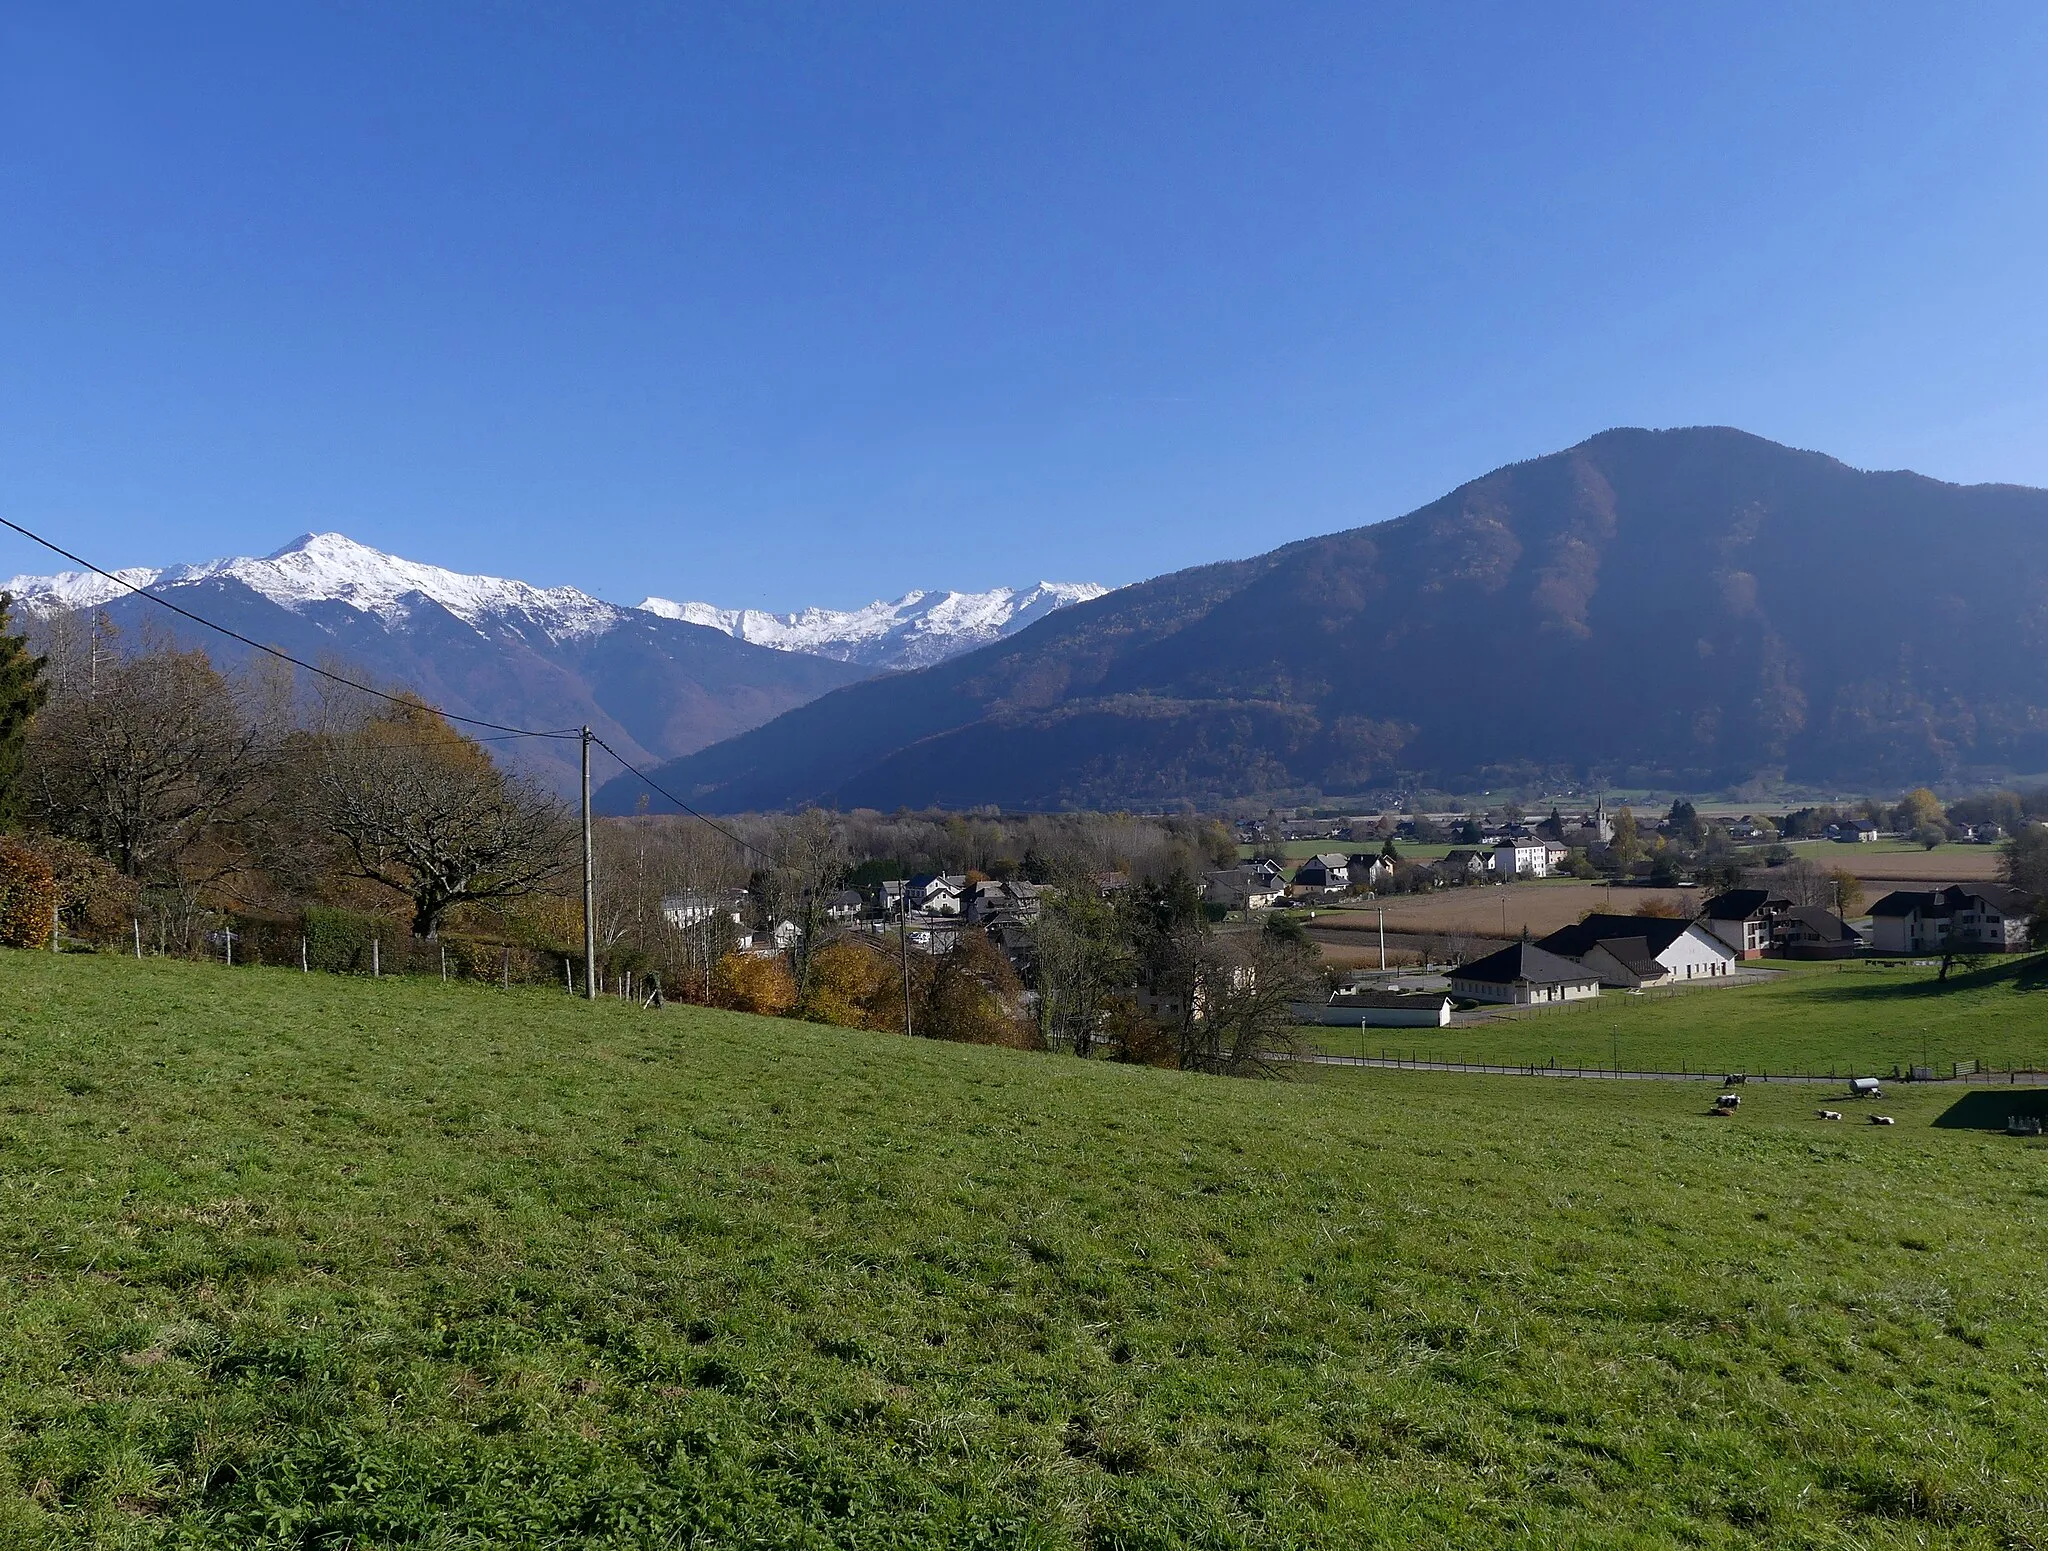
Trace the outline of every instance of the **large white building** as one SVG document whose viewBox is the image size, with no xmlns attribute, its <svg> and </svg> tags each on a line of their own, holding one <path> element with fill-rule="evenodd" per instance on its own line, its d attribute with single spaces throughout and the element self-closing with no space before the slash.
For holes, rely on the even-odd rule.
<svg viewBox="0 0 2048 1551">
<path fill-rule="evenodd" d="M 1483 958 L 1453 969 L 1450 978 L 1452 995 L 1472 1000 L 1515 1005 L 1538 1005 L 1589 999 L 1600 994 L 1600 977 L 1582 965 L 1567 960 L 1523 940 Z"/>
<path fill-rule="evenodd" d="M 1871 946 L 1880 952 L 1913 953 L 1944 951 L 2017 951 L 2029 945 L 2032 921 L 2031 899 L 2023 890 L 2000 884 L 1974 884 L 1927 891 L 1897 891 L 1882 898 L 1872 908 Z"/>
<path fill-rule="evenodd" d="M 1531 838 L 1504 840 L 1494 848 L 1492 866 L 1496 875 L 1503 880 L 1519 877 L 1548 877 L 1551 870 L 1551 848 L 1544 840 Z"/>
<path fill-rule="evenodd" d="M 1710 932 L 1702 922 L 1665 918 L 1596 914 L 1539 940 L 1540 949 L 1573 961 L 1596 974 L 1602 985 L 1624 989 L 1724 978 L 1731 973 L 1739 952 Z"/>
</svg>

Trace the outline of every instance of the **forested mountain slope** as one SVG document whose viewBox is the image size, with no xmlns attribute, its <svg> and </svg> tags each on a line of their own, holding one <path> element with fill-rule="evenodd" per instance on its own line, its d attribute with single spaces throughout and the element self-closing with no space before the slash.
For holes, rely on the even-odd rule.
<svg viewBox="0 0 2048 1551">
<path fill-rule="evenodd" d="M 695 804 L 728 811 L 822 800 L 844 805 L 1143 806 L 1350 791 L 1401 780 L 1486 784 L 1563 773 L 1709 788 L 1774 777 L 1891 786 L 1972 770 L 2041 772 L 2048 756 L 2048 492 L 2013 486 L 1955 486 L 1906 472 L 1872 473 L 1727 428 L 1608 431 L 1566 451 L 1497 470 L 1404 517 L 1290 545 L 1254 559 L 1175 573 L 1061 610 L 1013 638 L 920 672 L 852 685 L 662 769 L 659 779 Z M 604 800 L 627 807 L 635 794 L 618 782 Z"/>
</svg>

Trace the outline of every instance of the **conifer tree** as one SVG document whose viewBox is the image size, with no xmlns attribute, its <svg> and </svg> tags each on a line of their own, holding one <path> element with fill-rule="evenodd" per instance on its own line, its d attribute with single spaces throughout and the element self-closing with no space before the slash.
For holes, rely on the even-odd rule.
<svg viewBox="0 0 2048 1551">
<path fill-rule="evenodd" d="M 26 732 L 28 724 L 47 698 L 48 688 L 42 677 L 46 659 L 29 653 L 25 634 L 8 634 L 13 597 L 0 592 L 0 828 L 13 828 L 18 821 L 21 807 Z"/>
</svg>

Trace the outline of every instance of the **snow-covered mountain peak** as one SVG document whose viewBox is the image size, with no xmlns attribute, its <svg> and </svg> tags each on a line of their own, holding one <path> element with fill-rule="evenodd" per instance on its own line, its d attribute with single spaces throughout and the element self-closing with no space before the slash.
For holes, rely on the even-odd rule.
<svg viewBox="0 0 2048 1551">
<path fill-rule="evenodd" d="M 488 625 L 522 634 L 535 629 L 557 642 L 599 635 L 643 613 L 711 628 L 754 644 L 872 667 L 896 669 L 926 666 L 1016 632 L 1055 609 L 1101 596 L 1108 589 L 1092 584 L 1042 582 L 973 592 L 922 589 L 852 610 L 808 608 L 784 614 L 649 597 L 636 611 L 607 603 L 573 587 L 543 588 L 518 580 L 460 572 L 394 556 L 333 531 L 302 535 L 267 555 L 157 568 L 134 567 L 116 572 L 117 582 L 90 571 L 18 576 L 3 585 L 25 610 L 42 616 L 109 605 L 136 588 L 166 589 L 215 581 L 236 582 L 295 614 L 339 605 L 402 629 L 425 599 L 482 632 Z"/>
<path fill-rule="evenodd" d="M 726 609 L 702 602 L 679 602 L 651 596 L 639 606 L 648 612 L 713 628 L 757 644 L 879 667 L 908 668 L 926 666 L 1014 633 L 1055 609 L 1101 596 L 1109 589 L 1095 584 L 1042 582 L 979 592 L 912 590 L 896 600 L 880 600 L 850 611 L 812 607 L 789 613 Z"/>
<path fill-rule="evenodd" d="M 87 571 L 16 577 L 5 585 L 26 608 L 40 614 L 103 606 L 137 587 L 159 588 L 219 579 L 239 582 L 278 605 L 299 612 L 313 605 L 337 603 L 395 624 L 404 621 L 419 598 L 430 600 L 476 628 L 491 618 L 523 613 L 556 640 L 597 633 L 616 625 L 626 612 L 571 587 L 542 589 L 521 581 L 462 573 L 393 556 L 336 533 L 308 533 L 264 557 L 244 557 L 163 568 L 129 568 L 115 573 L 129 588 Z"/>
</svg>

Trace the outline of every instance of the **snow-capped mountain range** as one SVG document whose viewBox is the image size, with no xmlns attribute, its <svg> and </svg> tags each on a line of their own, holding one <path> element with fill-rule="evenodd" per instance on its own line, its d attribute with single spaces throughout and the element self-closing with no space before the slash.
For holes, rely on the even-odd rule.
<svg viewBox="0 0 2048 1551">
<path fill-rule="evenodd" d="M 162 588 L 209 582 L 237 582 L 287 611 L 302 612 L 315 605 L 338 604 L 392 626 L 404 626 L 422 598 L 475 628 L 531 626 L 557 644 L 604 635 L 640 614 L 704 626 L 752 644 L 885 670 L 926 666 L 1016 632 L 1058 607 L 1102 596 L 1108 589 L 1093 584 L 1041 583 L 979 592 L 919 591 L 854 610 L 807 609 L 781 614 L 650 597 L 635 609 L 609 603 L 571 587 L 542 588 L 517 580 L 462 573 L 389 555 L 336 533 L 307 534 L 271 554 L 160 568 L 132 567 L 114 573 L 127 588 L 89 571 L 15 577 L 3 585 L 24 609 L 41 616 L 103 606 L 128 596 L 130 587 Z"/>
<path fill-rule="evenodd" d="M 857 610 L 805 609 L 792 613 L 723 609 L 709 604 L 648 597 L 639 608 L 665 617 L 718 629 L 739 639 L 782 650 L 805 652 L 847 662 L 894 669 L 927 666 L 1013 633 L 1058 608 L 1104 595 L 1109 589 L 1095 584 L 1042 582 L 1026 587 L 1000 587 L 979 593 L 916 590 L 892 601 L 877 601 Z"/>
</svg>

